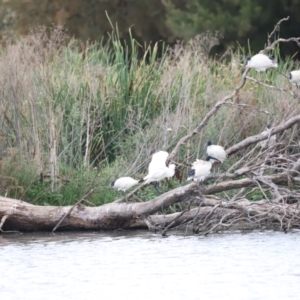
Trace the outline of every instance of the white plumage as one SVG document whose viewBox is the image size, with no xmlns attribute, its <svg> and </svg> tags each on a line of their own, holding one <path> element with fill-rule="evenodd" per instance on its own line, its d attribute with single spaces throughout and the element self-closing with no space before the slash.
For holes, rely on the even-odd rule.
<svg viewBox="0 0 300 300">
<path fill-rule="evenodd" d="M 300 70 L 295 70 L 291 72 L 290 71 L 289 77 L 289 81 L 297 85 L 299 85 L 300 83 Z"/>
<path fill-rule="evenodd" d="M 156 165 L 155 167 L 153 166 L 147 176 L 146 176 L 139 182 L 145 181 L 146 184 L 153 182 L 157 182 L 165 178 L 170 178 L 174 176 L 175 172 L 175 164 L 170 164 L 168 167 L 164 164 L 160 164 L 162 165 Z"/>
<path fill-rule="evenodd" d="M 165 178 L 169 178 L 174 176 L 176 167 L 175 164 L 170 164 L 167 168 L 166 163 L 167 157 L 169 156 L 168 152 L 164 151 L 158 151 L 152 155 L 152 158 L 150 163 L 148 167 L 148 175 L 146 176 L 141 180 L 138 182 L 143 182 L 144 180 L 146 184 L 153 182 L 157 182 Z"/>
<path fill-rule="evenodd" d="M 247 59 L 246 67 L 254 69 L 258 71 L 259 72 L 265 72 L 267 69 L 272 68 L 276 68 L 279 66 L 273 57 L 270 57 L 264 54 L 257 54 L 250 58 L 249 56 Z"/>
<path fill-rule="evenodd" d="M 270 136 L 265 140 L 260 141 L 259 144 L 262 147 L 260 148 L 265 148 L 272 145 L 276 143 L 276 135 L 271 135 L 273 136 Z M 261 133 L 262 134 L 268 133 L 268 136 L 271 132 L 271 126 L 269 125 L 268 124 L 266 130 Z"/>
<path fill-rule="evenodd" d="M 228 156 L 226 152 L 222 146 L 216 145 L 212 145 L 211 141 L 208 141 L 207 144 L 207 155 L 213 159 L 222 163 L 225 161 Z"/>
<path fill-rule="evenodd" d="M 206 159 L 206 161 L 198 159 L 194 162 L 191 169 L 188 173 L 187 181 L 193 179 L 191 180 L 198 182 L 203 182 L 205 179 L 210 173 L 211 168 L 214 161 L 209 155 Z"/>
<path fill-rule="evenodd" d="M 152 155 L 152 158 L 150 163 L 148 167 L 148 173 L 152 172 L 152 170 L 154 170 L 159 167 L 157 166 L 165 165 L 166 160 L 169 155 L 169 153 L 165 151 L 158 151 Z"/>
<path fill-rule="evenodd" d="M 125 190 L 126 191 L 138 183 L 138 180 L 136 180 L 130 177 L 120 177 L 115 181 L 110 184 L 110 186 L 119 191 L 123 191 L 125 194 Z"/>
</svg>

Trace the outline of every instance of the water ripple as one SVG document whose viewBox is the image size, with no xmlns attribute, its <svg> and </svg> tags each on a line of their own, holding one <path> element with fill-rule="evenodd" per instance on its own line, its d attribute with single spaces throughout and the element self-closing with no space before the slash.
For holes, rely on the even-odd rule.
<svg viewBox="0 0 300 300">
<path fill-rule="evenodd" d="M 0 293 L 1 299 L 112 299 L 175 299 L 259 299 L 263 298 L 286 299 L 295 299 L 300 281 L 300 255 L 298 251 L 300 244 L 300 233 L 285 234 L 277 232 L 214 235 L 206 238 L 194 236 L 183 237 L 179 235 L 172 235 L 167 238 L 145 231 L 132 232 L 61 234 L 49 234 L 0 236 L 1 270 Z"/>
</svg>

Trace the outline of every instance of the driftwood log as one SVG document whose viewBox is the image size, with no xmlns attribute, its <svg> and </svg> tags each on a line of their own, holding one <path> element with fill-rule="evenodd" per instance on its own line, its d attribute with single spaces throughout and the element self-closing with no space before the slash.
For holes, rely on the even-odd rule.
<svg viewBox="0 0 300 300">
<path fill-rule="evenodd" d="M 212 174 L 209 179 L 214 182 L 205 186 L 191 183 L 169 191 L 147 202 L 125 203 L 120 199 L 116 202 L 96 207 L 90 207 L 82 205 L 84 198 L 71 207 L 38 206 L 14 199 L 0 197 L 0 228 L 1 232 L 22 231 L 37 231 L 74 230 L 85 229 L 89 230 L 147 228 L 166 234 L 167 230 L 180 227 L 192 229 L 194 233 L 206 234 L 213 232 L 230 228 L 237 225 L 239 229 L 248 228 L 275 228 L 285 231 L 295 228 L 300 228 L 300 193 L 298 189 L 300 182 L 300 154 L 287 153 L 285 146 L 280 147 L 280 141 L 276 151 L 254 151 L 256 147 L 247 152 L 248 156 L 252 151 L 252 156 L 246 159 L 245 155 L 230 168 L 226 173 L 218 174 Z M 227 154 L 231 155 L 256 144 L 259 141 L 271 137 L 264 134 L 250 137 L 228 149 Z M 274 128 L 271 134 L 282 133 L 300 122 L 300 115 L 291 118 L 281 125 Z M 246 200 L 246 195 L 252 189 L 256 189 L 265 194 L 267 199 L 254 202 Z M 167 213 L 168 208 L 176 204 L 181 204 L 181 212 Z M 226 192 L 234 192 L 227 196 Z"/>
<path fill-rule="evenodd" d="M 262 185 L 274 186 L 287 185 L 291 182 L 298 187 L 300 183 L 300 176 L 292 177 L 289 171 L 274 175 L 253 177 L 219 182 L 208 186 L 204 188 L 193 183 L 172 190 L 148 202 L 136 203 L 112 203 L 97 207 L 89 207 L 79 204 L 73 207 L 37 206 L 18 200 L 0 197 L 0 215 L 1 219 L 0 228 L 1 232 L 22 231 L 53 231 L 64 217 L 64 221 L 60 225 L 59 230 L 74 230 L 87 229 L 91 230 L 108 229 L 117 229 L 148 228 L 165 234 L 167 230 L 176 227 L 192 229 L 194 233 L 208 234 L 208 233 L 230 228 L 237 224 L 239 229 L 248 228 L 275 228 L 285 231 L 295 228 L 300 228 L 300 218 L 299 201 L 288 203 L 288 199 L 296 199 L 300 194 L 296 191 L 283 194 L 271 201 L 265 200 L 251 202 L 242 197 L 229 201 L 209 197 L 209 195 L 233 189 L 247 188 L 257 186 L 257 182 Z M 155 214 L 175 203 L 181 203 L 184 207 L 183 211 L 169 214 Z"/>
</svg>

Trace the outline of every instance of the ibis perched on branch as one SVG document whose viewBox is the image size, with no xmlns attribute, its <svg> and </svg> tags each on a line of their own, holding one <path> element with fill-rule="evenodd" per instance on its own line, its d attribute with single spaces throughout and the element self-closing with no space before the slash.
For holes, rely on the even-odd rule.
<svg viewBox="0 0 300 300">
<path fill-rule="evenodd" d="M 166 166 L 166 160 L 169 154 L 165 151 L 160 151 L 153 154 L 152 157 L 151 161 L 148 167 L 148 174 L 142 179 L 138 182 L 145 182 L 145 184 L 153 183 L 154 186 L 157 191 L 160 192 L 157 187 L 158 186 L 158 182 L 166 178 L 170 178 L 174 176 L 175 172 L 176 165 L 175 164 L 171 164 L 168 166 Z"/>
<path fill-rule="evenodd" d="M 218 145 L 213 145 L 210 140 L 209 142 L 208 140 L 207 145 L 207 155 L 216 161 L 220 162 L 222 165 L 224 161 L 225 161 L 228 156 L 226 152 L 222 146 Z"/>
<path fill-rule="evenodd" d="M 271 68 L 276 68 L 279 66 L 274 58 L 275 57 L 264 55 L 266 54 L 257 54 L 252 57 L 247 57 L 246 67 L 254 69 L 258 71 L 259 72 L 264 72 L 268 69 Z"/>
<path fill-rule="evenodd" d="M 188 173 L 187 181 L 188 180 L 192 180 L 196 182 L 203 182 L 205 179 L 210 173 L 214 160 L 212 157 L 208 156 L 207 157 L 205 161 L 203 160 L 197 159 L 193 164 L 191 169 Z"/>
<path fill-rule="evenodd" d="M 165 165 L 166 160 L 169 155 L 169 153 L 165 151 L 158 151 L 152 155 L 152 158 L 150 163 L 148 167 L 148 173 L 150 173 L 153 169 L 155 170 L 158 166 Z"/>
<path fill-rule="evenodd" d="M 121 191 L 125 192 L 129 189 L 134 186 L 138 183 L 138 180 L 136 180 L 130 177 L 121 177 L 116 180 L 112 182 L 111 182 L 110 186 L 119 191 Z"/>
<path fill-rule="evenodd" d="M 139 183 L 139 181 L 134 179 L 130 177 L 121 177 L 116 180 L 112 182 L 111 182 L 110 186 L 119 191 L 123 191 L 124 195 L 125 195 L 126 201 L 127 203 L 126 193 L 125 193 L 126 191 L 134 186 Z"/>
</svg>

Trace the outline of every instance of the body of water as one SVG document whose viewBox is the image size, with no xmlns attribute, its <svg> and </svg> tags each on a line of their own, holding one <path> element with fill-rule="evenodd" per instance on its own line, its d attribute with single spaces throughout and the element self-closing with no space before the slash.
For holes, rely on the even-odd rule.
<svg viewBox="0 0 300 300">
<path fill-rule="evenodd" d="M 125 232 L 87 233 L 0 235 L 0 270 L 1 274 L 0 287 L 0 299 L 52 299 L 126 299 L 176 300 L 203 299 L 299 299 L 300 275 L 300 232 L 285 234 L 281 232 L 261 232 L 212 235 L 207 237 L 174 235 L 166 237 L 146 231 L 139 231 Z"/>
</svg>

